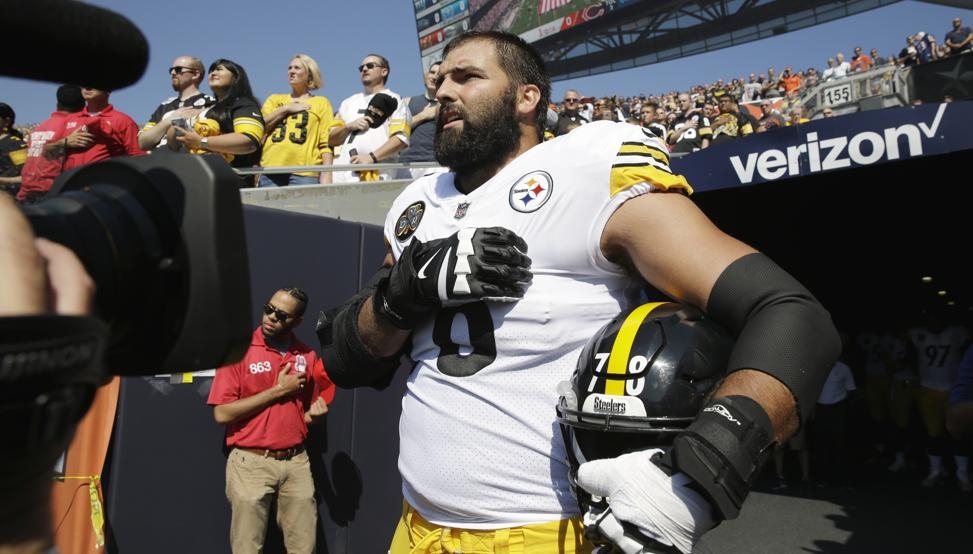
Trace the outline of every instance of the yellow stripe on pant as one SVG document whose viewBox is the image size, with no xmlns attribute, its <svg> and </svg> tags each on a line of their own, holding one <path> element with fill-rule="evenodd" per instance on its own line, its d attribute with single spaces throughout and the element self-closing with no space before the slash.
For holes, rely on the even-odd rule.
<svg viewBox="0 0 973 554">
<path fill-rule="evenodd" d="M 388 554 L 591 554 L 593 546 L 583 540 L 581 518 L 576 518 L 495 530 L 461 529 L 438 526 L 425 520 L 407 503 L 403 501 L 403 513 L 397 527 Z"/>
</svg>

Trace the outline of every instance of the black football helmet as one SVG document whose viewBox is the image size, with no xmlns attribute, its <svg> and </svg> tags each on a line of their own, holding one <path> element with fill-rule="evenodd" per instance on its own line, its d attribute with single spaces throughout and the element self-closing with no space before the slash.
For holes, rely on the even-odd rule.
<svg viewBox="0 0 973 554">
<path fill-rule="evenodd" d="M 584 347 L 571 380 L 559 384 L 559 401 L 556 411 L 571 466 L 573 483 L 579 465 L 590 460 L 615 457 L 628 452 L 670 445 L 675 435 L 689 426 L 724 377 L 734 338 L 709 317 L 691 306 L 670 302 L 657 302 L 644 304 L 622 312 L 600 330 Z"/>
</svg>

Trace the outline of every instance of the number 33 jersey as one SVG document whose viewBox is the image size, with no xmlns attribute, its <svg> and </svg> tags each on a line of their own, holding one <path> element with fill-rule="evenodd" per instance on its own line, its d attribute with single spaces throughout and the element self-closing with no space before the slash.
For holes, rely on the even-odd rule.
<svg viewBox="0 0 973 554">
<path fill-rule="evenodd" d="M 658 138 L 634 125 L 598 121 L 538 145 L 516 158 L 482 186 L 467 195 L 455 189 L 452 173 L 429 174 L 409 185 L 394 202 L 385 223 L 385 236 L 396 259 L 412 239 L 426 241 L 449 236 L 462 228 L 501 226 L 513 231 L 527 242 L 533 279 L 524 297 L 516 302 L 479 301 L 441 309 L 413 332 L 411 356 L 415 363 L 402 404 L 399 463 L 405 499 L 426 519 L 439 525 L 470 528 L 500 528 L 562 519 L 579 512 L 568 479 L 568 464 L 555 419 L 556 385 L 572 376 L 581 348 L 598 329 L 633 301 L 638 292 L 631 278 L 604 257 L 600 249 L 601 233 L 614 211 L 627 200 L 654 190 L 691 190 L 683 177 L 670 173 L 667 150 Z"/>
</svg>

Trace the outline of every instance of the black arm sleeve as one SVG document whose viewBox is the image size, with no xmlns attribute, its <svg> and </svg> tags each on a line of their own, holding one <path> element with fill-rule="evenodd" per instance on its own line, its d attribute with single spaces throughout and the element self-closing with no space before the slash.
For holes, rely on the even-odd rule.
<svg viewBox="0 0 973 554">
<path fill-rule="evenodd" d="M 763 254 L 755 253 L 743 257 L 730 264 L 716 282 L 709 298 L 707 312 L 738 337 L 730 358 L 728 370 L 753 369 L 772 375 L 788 387 L 797 402 L 802 424 L 810 413 L 831 368 L 840 354 L 841 343 L 829 313 L 803 285 Z"/>
<path fill-rule="evenodd" d="M 358 315 L 362 305 L 374 292 L 376 284 L 389 273 L 389 268 L 384 267 L 374 275 L 360 292 L 339 307 L 320 312 L 316 328 L 316 332 L 321 346 L 321 358 L 329 378 L 338 386 L 343 388 L 372 387 L 380 390 L 388 387 L 396 370 L 399 366 L 403 351 L 385 358 L 376 358 L 369 353 L 362 340 L 358 330 Z"/>
</svg>

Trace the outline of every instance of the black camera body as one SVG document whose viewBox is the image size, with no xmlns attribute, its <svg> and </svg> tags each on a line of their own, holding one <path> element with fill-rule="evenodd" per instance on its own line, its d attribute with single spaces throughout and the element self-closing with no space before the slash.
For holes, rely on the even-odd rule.
<svg viewBox="0 0 973 554">
<path fill-rule="evenodd" d="M 214 368 L 240 359 L 248 346 L 251 333 L 249 272 L 238 176 L 220 156 L 159 152 L 152 155 L 116 158 L 83 166 L 58 177 L 47 200 L 23 208 L 36 234 L 72 248 L 96 284 L 95 315 L 107 324 L 106 370 L 118 375 L 146 375 Z"/>
</svg>

